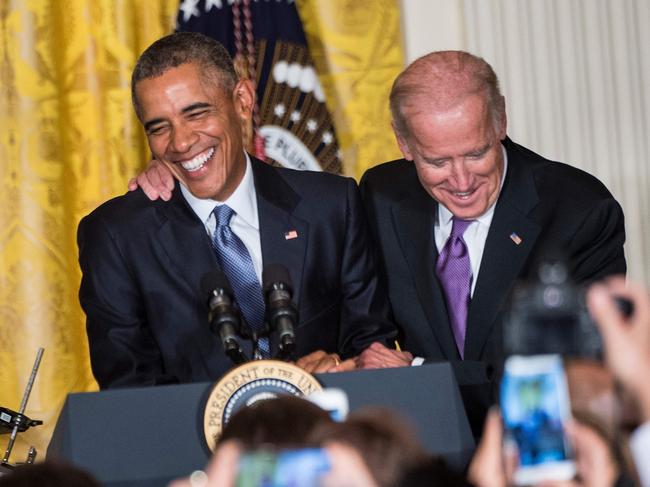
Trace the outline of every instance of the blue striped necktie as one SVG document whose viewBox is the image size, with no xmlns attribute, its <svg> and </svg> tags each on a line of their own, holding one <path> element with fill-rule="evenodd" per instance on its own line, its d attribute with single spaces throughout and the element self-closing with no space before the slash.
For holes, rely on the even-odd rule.
<svg viewBox="0 0 650 487">
<path fill-rule="evenodd" d="M 222 269 L 228 278 L 231 285 L 237 302 L 245 319 L 252 331 L 260 332 L 264 325 L 265 307 L 261 285 L 256 276 L 251 256 L 240 238 L 231 231 L 230 222 L 236 212 L 226 205 L 218 205 L 213 211 L 216 221 L 216 227 L 213 237 L 212 242 Z M 270 348 L 268 338 L 260 338 L 258 344 L 262 358 L 270 358 Z"/>
</svg>

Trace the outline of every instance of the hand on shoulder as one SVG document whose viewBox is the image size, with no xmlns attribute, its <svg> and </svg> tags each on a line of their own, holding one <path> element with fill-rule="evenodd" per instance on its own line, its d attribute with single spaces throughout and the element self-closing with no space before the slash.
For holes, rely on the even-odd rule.
<svg viewBox="0 0 650 487">
<path fill-rule="evenodd" d="M 169 169 L 162 163 L 155 159 L 150 160 L 146 169 L 129 181 L 128 186 L 129 191 L 133 191 L 139 188 L 141 188 L 148 198 L 153 201 L 159 198 L 165 201 L 169 201 L 175 184 L 173 175 Z"/>
</svg>

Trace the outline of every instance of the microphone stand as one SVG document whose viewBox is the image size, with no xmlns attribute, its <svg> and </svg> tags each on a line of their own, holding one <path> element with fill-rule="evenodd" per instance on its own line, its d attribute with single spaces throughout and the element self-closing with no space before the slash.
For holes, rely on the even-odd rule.
<svg viewBox="0 0 650 487">
<path fill-rule="evenodd" d="M 14 419 L 14 426 L 12 430 L 7 448 L 0 466 L 4 467 L 13 468 L 13 467 L 9 462 L 9 458 L 15 442 L 19 429 L 26 418 L 24 414 L 26 407 L 35 379 L 42 357 L 44 350 L 41 346 L 38 350 L 31 374 L 25 389 L 18 414 Z M 37 453 L 34 447 L 31 447 L 28 454 L 27 463 L 33 463 Z"/>
<path fill-rule="evenodd" d="M 234 364 L 239 365 L 243 363 L 248 361 L 247 357 L 244 354 L 238 343 L 234 342 L 235 343 L 229 343 L 227 348 L 225 351 L 226 355 L 231 359 Z"/>
<path fill-rule="evenodd" d="M 278 352 L 276 356 L 277 359 L 287 362 L 293 361 L 295 359 L 294 354 L 295 346 L 295 342 L 292 337 L 285 335 L 281 338 L 278 348 Z"/>
<path fill-rule="evenodd" d="M 269 347 L 270 345 L 270 329 L 267 323 L 265 321 L 264 327 L 260 330 L 253 330 L 248 324 L 248 333 L 243 333 L 242 336 L 244 338 L 250 338 L 252 342 L 253 346 L 253 353 L 252 360 L 264 360 L 265 358 L 262 354 L 259 347 L 259 340 L 262 338 L 269 338 Z M 277 358 L 281 355 L 279 354 L 274 358 Z"/>
</svg>

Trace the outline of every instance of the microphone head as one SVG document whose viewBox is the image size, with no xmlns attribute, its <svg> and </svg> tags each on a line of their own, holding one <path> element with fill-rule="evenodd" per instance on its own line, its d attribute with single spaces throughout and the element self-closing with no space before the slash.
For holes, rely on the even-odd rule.
<svg viewBox="0 0 650 487">
<path fill-rule="evenodd" d="M 286 285 L 291 291 L 292 287 L 292 281 L 289 272 L 285 266 L 277 263 L 271 263 L 264 267 L 262 275 L 263 289 L 265 294 L 276 284 L 281 283 Z"/>
<path fill-rule="evenodd" d="M 232 289 L 226 276 L 221 269 L 213 269 L 203 275 L 201 279 L 201 292 L 205 295 L 211 295 L 215 289 L 224 289 L 227 293 L 232 295 Z"/>
</svg>

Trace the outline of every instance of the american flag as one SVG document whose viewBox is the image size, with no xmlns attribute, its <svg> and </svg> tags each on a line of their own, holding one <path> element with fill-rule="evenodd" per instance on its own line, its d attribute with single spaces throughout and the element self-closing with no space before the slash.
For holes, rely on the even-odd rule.
<svg viewBox="0 0 650 487">
<path fill-rule="evenodd" d="M 520 238 L 517 233 L 513 232 L 512 234 L 511 232 L 510 238 L 516 245 L 520 245 L 522 242 L 521 236 Z"/>
<path fill-rule="evenodd" d="M 259 107 L 256 118 L 258 133 L 263 141 L 263 153 L 266 159 L 294 169 L 319 170 L 341 173 L 340 153 L 332 120 L 325 105 L 325 96 L 308 50 L 305 36 L 295 3 L 291 0 L 181 0 L 177 21 L 177 30 L 200 32 L 218 40 L 228 49 L 240 74 L 251 75 L 257 85 L 257 96 Z M 262 147 L 259 143 L 255 153 L 262 152 Z"/>
</svg>

